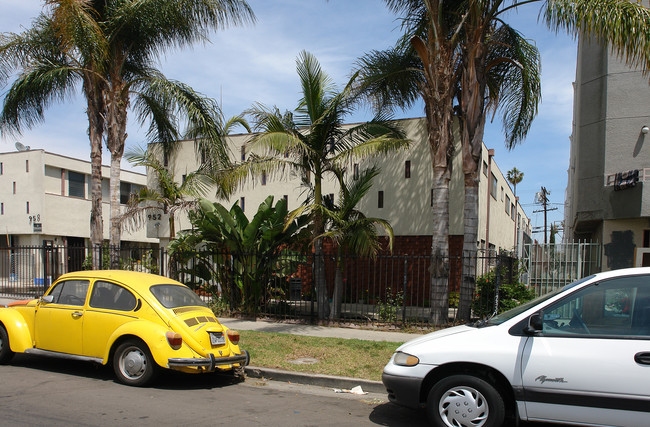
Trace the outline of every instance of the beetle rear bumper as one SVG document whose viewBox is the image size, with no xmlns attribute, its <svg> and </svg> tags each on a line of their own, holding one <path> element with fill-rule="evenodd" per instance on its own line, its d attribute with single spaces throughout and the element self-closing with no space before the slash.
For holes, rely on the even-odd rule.
<svg viewBox="0 0 650 427">
<path fill-rule="evenodd" d="M 168 365 L 171 369 L 194 368 L 202 368 L 209 372 L 214 371 L 217 366 L 227 365 L 239 363 L 242 366 L 247 366 L 250 361 L 250 357 L 247 351 L 243 350 L 241 354 L 227 357 L 215 357 L 214 354 L 210 353 L 208 358 L 172 358 L 168 359 Z"/>
</svg>

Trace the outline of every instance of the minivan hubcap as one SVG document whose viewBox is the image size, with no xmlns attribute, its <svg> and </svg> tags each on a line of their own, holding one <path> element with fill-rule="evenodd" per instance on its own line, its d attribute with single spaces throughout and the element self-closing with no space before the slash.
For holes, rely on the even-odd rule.
<svg viewBox="0 0 650 427">
<path fill-rule="evenodd" d="M 483 395 L 475 389 L 465 386 L 460 386 L 450 389 L 442 395 L 439 404 L 439 414 L 446 425 L 450 427 L 467 426 L 481 427 L 487 422 L 489 412 L 487 402 Z"/>
</svg>

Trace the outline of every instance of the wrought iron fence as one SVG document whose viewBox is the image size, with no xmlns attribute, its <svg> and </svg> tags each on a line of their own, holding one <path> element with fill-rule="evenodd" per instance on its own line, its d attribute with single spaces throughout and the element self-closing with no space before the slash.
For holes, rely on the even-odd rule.
<svg viewBox="0 0 650 427">
<path fill-rule="evenodd" d="M 350 256 L 339 257 L 329 252 L 324 257 L 326 307 L 318 307 L 313 254 L 287 252 L 271 260 L 261 259 L 257 254 L 236 254 L 224 252 L 193 252 L 190 256 L 180 257 L 163 249 L 145 247 L 97 248 L 46 246 L 0 248 L 0 295 L 20 298 L 41 296 L 58 276 L 67 272 L 93 268 L 93 262 L 100 268 L 115 268 L 154 273 L 177 279 L 196 290 L 218 314 L 235 314 L 244 310 L 262 316 L 297 319 L 314 322 L 320 319 L 335 321 L 400 325 L 427 325 L 432 317 L 431 256 L 379 255 L 374 258 Z M 447 319 L 457 321 L 461 281 L 479 272 L 478 286 L 471 289 L 471 317 L 484 316 L 506 306 L 498 299 L 513 298 L 502 284 L 515 284 L 518 280 L 518 263 L 516 259 L 491 253 L 478 253 L 471 263 L 467 257 L 447 257 L 445 261 L 449 271 Z M 338 298 L 335 290 L 337 285 L 341 291 Z M 475 271 L 468 271 L 468 265 Z"/>
</svg>

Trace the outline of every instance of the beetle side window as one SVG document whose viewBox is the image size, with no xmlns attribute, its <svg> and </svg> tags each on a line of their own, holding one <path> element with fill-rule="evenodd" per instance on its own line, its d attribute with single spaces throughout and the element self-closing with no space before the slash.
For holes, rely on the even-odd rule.
<svg viewBox="0 0 650 427">
<path fill-rule="evenodd" d="M 85 302 L 89 284 L 88 280 L 67 280 L 57 285 L 50 294 L 54 297 L 53 303 L 63 304 L 68 305 L 83 306 Z"/>
<path fill-rule="evenodd" d="M 93 287 L 90 302 L 90 306 L 94 308 L 99 308 L 123 311 L 132 311 L 136 306 L 137 302 L 135 296 L 129 291 L 121 286 L 108 282 L 96 281 Z"/>
<path fill-rule="evenodd" d="M 608 337 L 627 336 L 645 336 L 650 337 L 650 276 L 630 276 L 608 280 L 589 286 L 550 306 L 543 311 L 543 334 L 548 335 L 584 335 Z"/>
</svg>

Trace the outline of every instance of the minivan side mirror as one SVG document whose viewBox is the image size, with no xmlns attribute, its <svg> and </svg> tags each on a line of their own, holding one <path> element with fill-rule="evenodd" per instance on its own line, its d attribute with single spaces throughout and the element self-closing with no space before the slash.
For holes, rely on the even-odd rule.
<svg viewBox="0 0 650 427">
<path fill-rule="evenodd" d="M 530 335 L 535 335 L 543 330 L 543 313 L 539 312 L 534 314 L 529 317 L 528 321 L 528 325 L 524 328 L 524 332 Z"/>
</svg>

